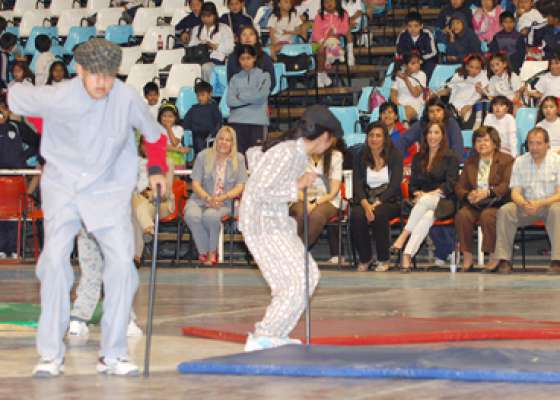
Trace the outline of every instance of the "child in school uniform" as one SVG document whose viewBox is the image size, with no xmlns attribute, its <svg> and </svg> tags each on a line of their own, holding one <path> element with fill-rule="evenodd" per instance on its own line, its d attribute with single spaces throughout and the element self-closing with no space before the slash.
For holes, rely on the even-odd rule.
<svg viewBox="0 0 560 400">
<path fill-rule="evenodd" d="M 489 84 L 485 91 L 486 95 L 491 99 L 497 96 L 504 96 L 513 103 L 515 112 L 522 104 L 520 97 L 520 93 L 522 86 L 522 82 L 516 73 L 512 71 L 508 58 L 505 54 L 499 53 L 491 56 L 488 64 L 489 66 L 488 70 Z"/>
<path fill-rule="evenodd" d="M 479 36 L 480 40 L 490 43 L 493 39 L 495 34 L 500 31 L 500 24 L 499 17 L 503 10 L 499 4 L 499 0 L 481 0 L 480 2 L 481 6 L 476 8 L 473 12 L 472 22 L 475 33 Z"/>
<path fill-rule="evenodd" d="M 145 84 L 143 89 L 144 97 L 150 109 L 150 113 L 157 119 L 160 106 L 160 96 L 159 89 L 158 85 L 154 82 L 149 82 Z"/>
<path fill-rule="evenodd" d="M 497 96 L 492 101 L 490 105 L 491 113 L 488 113 L 484 121 L 484 126 L 494 127 L 498 131 L 501 142 L 500 151 L 504 152 L 515 158 L 518 154 L 518 148 L 516 128 L 516 122 L 513 116 L 513 105 L 511 101 L 504 96 Z"/>
<path fill-rule="evenodd" d="M 279 53 L 283 45 L 293 43 L 298 34 L 304 37 L 307 35 L 303 20 L 298 16 L 292 0 L 275 0 L 273 3 L 273 9 L 267 25 L 269 29 L 271 46 L 271 54 L 275 55 Z"/>
<path fill-rule="evenodd" d="M 16 60 L 13 64 L 11 70 L 12 75 L 13 79 L 7 86 L 10 87 L 17 83 L 22 83 L 28 85 L 34 85 L 34 76 L 29 67 L 25 61 Z"/>
<path fill-rule="evenodd" d="M 533 26 L 542 24 L 546 23 L 546 19 L 534 6 L 533 0 L 517 0 L 516 16 L 517 20 L 516 27 L 517 31 L 526 37 L 529 35 L 530 31 Z"/>
<path fill-rule="evenodd" d="M 0 89 L 7 88 L 10 80 L 9 72 L 11 68 L 11 57 L 14 50 L 17 44 L 18 38 L 13 34 L 9 32 L 4 32 L 0 38 Z"/>
<path fill-rule="evenodd" d="M 35 67 L 35 85 L 40 86 L 46 84 L 49 76 L 49 71 L 51 64 L 55 61 L 55 57 L 50 51 L 51 45 L 52 43 L 50 38 L 48 35 L 40 34 L 35 39 L 35 46 L 37 50 L 40 54 L 37 59 Z"/>
<path fill-rule="evenodd" d="M 503 29 L 495 34 L 494 38 L 490 43 L 489 48 L 491 53 L 505 53 L 509 59 L 514 71 L 519 72 L 525 58 L 526 48 L 525 38 L 522 34 L 515 30 L 515 19 L 512 13 L 505 11 L 500 16 L 500 23 Z"/>
<path fill-rule="evenodd" d="M 66 66 L 64 62 L 60 60 L 56 60 L 50 65 L 48 78 L 45 85 L 55 85 L 70 79 L 69 73 Z"/>
<path fill-rule="evenodd" d="M 553 96 L 546 96 L 541 102 L 537 118 L 537 127 L 541 127 L 547 130 L 550 140 L 550 147 L 552 151 L 560 154 L 560 107 L 558 98 Z"/>
<path fill-rule="evenodd" d="M 540 77 L 535 85 L 535 90 L 528 90 L 528 95 L 535 98 L 541 98 L 549 96 L 559 97 L 560 91 L 560 53 L 556 53 L 549 61 L 549 65 L 548 72 Z"/>
<path fill-rule="evenodd" d="M 446 53 L 447 63 L 460 63 L 467 55 L 480 52 L 481 50 L 481 44 L 480 40 L 471 27 L 468 26 L 467 22 L 464 18 L 463 14 L 457 13 L 451 17 L 449 27 L 447 31 L 447 36 L 445 42 L 447 46 Z"/>
<path fill-rule="evenodd" d="M 184 134 L 184 130 L 178 123 L 179 118 L 177 109 L 175 105 L 171 103 L 163 103 L 158 113 L 158 122 L 166 129 L 167 137 L 167 163 L 172 167 L 185 164 L 185 154 L 191 150 L 187 147 L 184 147 L 182 143 Z"/>
<path fill-rule="evenodd" d="M 244 13 L 245 4 L 245 0 L 228 0 L 227 5 L 229 9 L 229 12 L 224 14 L 220 17 L 219 22 L 229 26 L 233 32 L 235 37 L 236 42 L 238 42 L 240 33 L 242 28 L 246 26 L 253 26 L 253 19 L 248 15 Z"/>
<path fill-rule="evenodd" d="M 425 73 L 421 70 L 422 60 L 421 56 L 416 52 L 411 54 L 406 54 L 396 62 L 392 77 L 393 82 L 391 88 L 391 101 L 398 105 L 404 106 L 408 122 L 418 119 L 423 111 L 425 102 L 423 97 L 424 91 L 427 85 L 427 81 Z"/>
</svg>

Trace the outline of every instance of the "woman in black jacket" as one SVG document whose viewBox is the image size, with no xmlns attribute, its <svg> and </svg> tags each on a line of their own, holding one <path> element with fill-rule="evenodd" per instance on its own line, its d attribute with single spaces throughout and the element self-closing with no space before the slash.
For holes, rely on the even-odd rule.
<svg viewBox="0 0 560 400">
<path fill-rule="evenodd" d="M 350 219 L 351 234 L 359 255 L 358 271 L 363 272 L 367 271 L 372 260 L 371 237 L 369 231 L 369 224 L 373 229 L 373 237 L 375 238 L 378 264 L 375 271 L 381 272 L 389 270 L 390 220 L 398 216 L 400 212 L 401 191 L 400 186 L 403 174 L 403 156 L 393 145 L 386 126 L 380 122 L 374 122 L 367 127 L 367 137 L 365 142 L 354 162 L 353 175 L 354 199 L 355 205 L 352 209 Z"/>
<path fill-rule="evenodd" d="M 409 186 L 409 192 L 414 202 L 407 224 L 393 245 L 394 249 L 400 251 L 404 248 L 401 267 L 404 273 L 410 270 L 411 260 L 428 234 L 431 227 L 436 219 L 444 219 L 452 217 L 455 212 L 455 205 L 454 188 L 458 178 L 459 161 L 456 155 L 448 146 L 447 138 L 443 124 L 432 122 L 427 125 L 423 135 L 420 152 L 413 158 L 411 178 Z"/>
</svg>

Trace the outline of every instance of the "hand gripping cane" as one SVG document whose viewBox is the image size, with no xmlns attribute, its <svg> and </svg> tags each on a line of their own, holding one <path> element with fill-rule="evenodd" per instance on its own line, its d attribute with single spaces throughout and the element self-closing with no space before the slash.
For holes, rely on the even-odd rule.
<svg viewBox="0 0 560 400">
<path fill-rule="evenodd" d="M 152 326 L 153 316 L 153 309 L 155 298 L 156 274 L 156 266 L 158 250 L 158 234 L 160 217 L 161 187 L 158 183 L 156 190 L 155 207 L 155 224 L 153 241 L 152 258 L 149 285 L 148 310 L 145 348 L 144 367 L 144 371 L 143 373 L 144 377 L 149 377 L 149 373 L 151 349 Z"/>
</svg>

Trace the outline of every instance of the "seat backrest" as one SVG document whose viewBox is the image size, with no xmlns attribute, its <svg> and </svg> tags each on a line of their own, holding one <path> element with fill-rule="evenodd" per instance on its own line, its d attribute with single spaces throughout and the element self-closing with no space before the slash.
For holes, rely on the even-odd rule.
<svg viewBox="0 0 560 400">
<path fill-rule="evenodd" d="M 95 25 L 97 32 L 105 32 L 107 28 L 111 25 L 118 25 L 123 12 L 121 8 L 116 7 L 114 8 L 103 8 L 97 10 L 97 17 Z"/>
<path fill-rule="evenodd" d="M 57 36 L 57 31 L 56 27 L 48 27 L 36 26 L 32 28 L 30 33 L 24 49 L 24 55 L 34 55 L 37 51 L 35 45 L 35 41 L 36 37 L 42 34 L 46 35 L 50 37 L 54 45 L 54 40 Z"/>
<path fill-rule="evenodd" d="M 171 68 L 164 90 L 164 97 L 169 98 L 177 98 L 180 92 L 183 87 L 194 87 L 195 79 L 201 77 L 201 66 L 198 64 L 174 64 Z"/>
<path fill-rule="evenodd" d="M 438 64 L 435 68 L 429 82 L 429 88 L 433 91 L 437 91 L 443 88 L 446 82 L 454 75 L 456 71 L 460 66 L 459 64 L 449 64 L 451 65 Z"/>
<path fill-rule="evenodd" d="M 462 135 L 463 139 L 464 147 L 469 149 L 473 147 L 472 145 L 473 131 L 474 130 L 462 130 Z"/>
<path fill-rule="evenodd" d="M 174 28 L 171 26 L 150 26 L 145 33 L 140 46 L 143 53 L 156 53 L 158 50 L 158 42 L 160 35 L 163 42 L 163 49 L 166 49 L 168 36 L 174 36 Z M 136 35 L 134 31 L 132 35 Z"/>
<path fill-rule="evenodd" d="M 210 83 L 212 87 L 212 93 L 214 97 L 221 97 L 223 94 L 225 88 L 228 84 L 227 77 L 227 69 L 225 65 L 215 65 L 212 70 L 212 74 L 210 78 Z"/>
<path fill-rule="evenodd" d="M 59 36 L 66 37 L 69 32 L 71 27 L 80 26 L 83 18 L 87 18 L 89 14 L 86 9 L 77 8 L 77 9 L 62 10 L 59 18 L 57 24 L 57 28 Z"/>
<path fill-rule="evenodd" d="M 50 21 L 51 15 L 48 10 L 41 9 L 43 10 L 36 10 L 26 11 L 23 16 L 19 26 L 20 30 L 20 37 L 29 37 L 34 27 L 41 27 L 50 25 Z M 47 24 L 47 20 L 49 21 Z"/>
<path fill-rule="evenodd" d="M 157 25 L 159 18 L 163 17 L 163 12 L 160 7 L 154 8 L 150 8 L 142 7 L 137 10 L 134 19 L 132 23 L 133 31 L 134 36 L 143 36 L 149 28 Z"/>
<path fill-rule="evenodd" d="M 359 113 L 357 107 L 329 107 L 329 109 L 339 121 L 341 123 L 343 131 L 345 135 L 351 135 L 355 133 L 362 133 L 359 125 Z"/>
<path fill-rule="evenodd" d="M 154 62 L 159 70 L 161 70 L 168 66 L 175 64 L 180 64 L 183 57 L 185 53 L 184 49 L 178 48 L 180 49 L 164 50 L 159 50 L 156 54 Z"/>
<path fill-rule="evenodd" d="M 13 12 L 14 16 L 17 17 L 21 18 L 24 14 L 25 12 L 36 9 L 36 4 L 37 6 L 36 0 L 16 0 L 14 5 Z"/>
<path fill-rule="evenodd" d="M 222 118 L 227 120 L 229 118 L 230 112 L 229 106 L 227 104 L 227 89 L 228 91 L 227 85 L 222 96 L 220 99 L 219 106 L 220 111 L 222 115 Z"/>
<path fill-rule="evenodd" d="M 183 87 L 180 91 L 176 101 L 176 105 L 178 110 L 179 116 L 181 120 L 193 105 L 198 103 L 196 95 L 192 87 Z"/>
<path fill-rule="evenodd" d="M 122 53 L 122 58 L 118 73 L 120 75 L 126 76 L 129 75 L 131 69 L 141 57 L 141 53 L 140 46 L 134 46 L 130 47 L 121 47 Z"/>
<path fill-rule="evenodd" d="M 284 63 L 274 63 L 275 81 L 275 87 L 271 90 L 271 95 L 274 96 L 283 91 L 287 89 L 288 85 L 286 74 L 286 67 Z"/>
<path fill-rule="evenodd" d="M 270 17 L 272 12 L 272 8 L 268 5 L 263 5 L 258 8 L 255 15 L 254 21 L 255 25 L 259 26 L 262 29 L 267 28 L 268 24 L 268 21 Z"/>
<path fill-rule="evenodd" d="M 23 176 L 0 176 L 0 199 L 3 199 L 0 202 L 0 220 L 16 218 L 20 216 L 21 212 L 21 204 L 25 191 L 25 181 Z"/>
<path fill-rule="evenodd" d="M 65 10 L 69 10 L 73 8 L 73 0 L 51 0 L 51 3 L 49 7 L 49 10 L 53 16 L 60 16 L 62 11 Z"/>
<path fill-rule="evenodd" d="M 179 8 L 174 10 L 170 24 L 171 26 L 175 26 L 185 17 L 190 13 L 190 9 L 187 7 L 182 7 L 184 8 Z"/>
<path fill-rule="evenodd" d="M 523 152 L 523 147 L 527 138 L 527 135 L 530 130 L 535 127 L 538 110 L 537 108 L 531 108 L 523 107 L 518 109 L 516 116 L 517 135 L 518 141 L 520 147 L 519 151 Z"/>
<path fill-rule="evenodd" d="M 283 45 L 281 50 L 279 54 L 285 54 L 283 55 L 293 56 L 301 54 L 313 55 L 312 45 L 305 43 L 303 44 L 287 44 Z"/>
<path fill-rule="evenodd" d="M 68 55 L 72 55 L 76 46 L 82 43 L 87 41 L 96 35 L 96 30 L 94 26 L 88 27 L 90 26 L 84 27 L 75 26 L 71 27 L 66 40 L 64 44 L 64 53 Z"/>
<path fill-rule="evenodd" d="M 184 8 L 186 7 L 185 2 L 185 0 L 163 0 L 161 4 L 162 11 L 162 15 L 166 17 L 173 17 L 175 10 L 179 9 Z"/>
<path fill-rule="evenodd" d="M 126 80 L 126 83 L 132 86 L 143 96 L 143 88 L 147 82 L 153 81 L 158 75 L 157 67 L 153 64 L 134 64 L 130 70 Z"/>
<path fill-rule="evenodd" d="M 133 32 L 132 27 L 129 23 L 124 25 L 112 25 L 108 26 L 105 32 L 105 39 L 119 45 L 127 44 L 133 36 Z"/>
<path fill-rule="evenodd" d="M 373 90 L 373 87 L 369 86 L 364 86 L 366 87 L 362 87 L 360 96 L 357 105 L 358 111 L 362 113 L 369 113 L 369 99 L 371 94 Z"/>
<path fill-rule="evenodd" d="M 110 7 L 111 1 L 112 0 L 88 0 L 86 8 L 89 10 L 94 11 L 94 12 L 101 9 L 105 9 Z"/>
<path fill-rule="evenodd" d="M 525 82 L 529 80 L 540 72 L 548 70 L 548 61 L 525 61 L 521 67 L 519 77 L 522 82 Z"/>
</svg>

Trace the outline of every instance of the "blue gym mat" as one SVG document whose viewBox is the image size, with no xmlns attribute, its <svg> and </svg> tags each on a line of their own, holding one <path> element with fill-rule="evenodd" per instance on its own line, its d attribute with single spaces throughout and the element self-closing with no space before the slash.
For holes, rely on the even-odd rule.
<svg viewBox="0 0 560 400">
<path fill-rule="evenodd" d="M 560 351 L 482 348 L 452 348 L 437 350 L 432 349 L 341 346 L 313 346 L 291 345 L 274 349 L 217 357 L 182 363 L 178 366 L 178 371 L 185 374 L 263 375 L 272 376 L 365 378 L 441 379 L 467 381 L 497 381 L 547 383 L 560 383 Z"/>
</svg>

